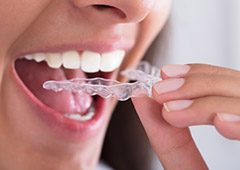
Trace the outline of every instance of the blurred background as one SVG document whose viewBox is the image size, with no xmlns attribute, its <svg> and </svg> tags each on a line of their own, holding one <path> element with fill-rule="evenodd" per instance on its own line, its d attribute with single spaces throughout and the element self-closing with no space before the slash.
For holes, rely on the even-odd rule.
<svg viewBox="0 0 240 170">
<path fill-rule="evenodd" d="M 234 68 L 240 70 L 240 0 L 173 0 L 172 15 L 170 25 L 170 31 L 168 37 L 169 45 L 167 58 L 162 58 L 160 64 L 173 63 L 205 63 Z M 229 140 L 219 135 L 215 128 L 208 126 L 201 126 L 199 127 L 192 127 L 191 130 L 195 140 L 203 156 L 211 170 L 225 170 L 227 169 L 236 170 L 240 169 L 240 142 Z M 153 169 L 161 169 L 157 160 L 155 160 L 153 164 Z"/>
</svg>

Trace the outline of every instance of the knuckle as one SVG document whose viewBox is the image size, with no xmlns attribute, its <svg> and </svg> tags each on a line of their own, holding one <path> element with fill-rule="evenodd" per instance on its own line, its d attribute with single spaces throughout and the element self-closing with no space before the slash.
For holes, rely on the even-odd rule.
<svg viewBox="0 0 240 170">
<path fill-rule="evenodd" d="M 220 82 L 219 81 L 219 76 L 216 76 L 204 74 L 196 74 L 189 76 L 186 80 L 187 83 L 186 83 L 188 87 L 186 87 L 186 91 L 187 90 L 192 88 L 193 90 L 208 91 L 214 89 L 216 89 Z"/>
<path fill-rule="evenodd" d="M 212 75 L 216 75 L 221 74 L 222 71 L 221 71 L 220 67 L 211 65 L 206 65 L 208 68 L 209 74 Z"/>
<path fill-rule="evenodd" d="M 203 73 L 214 74 L 218 74 L 222 72 L 222 71 L 221 67 L 216 66 L 207 64 L 190 64 L 192 73 Z"/>
</svg>

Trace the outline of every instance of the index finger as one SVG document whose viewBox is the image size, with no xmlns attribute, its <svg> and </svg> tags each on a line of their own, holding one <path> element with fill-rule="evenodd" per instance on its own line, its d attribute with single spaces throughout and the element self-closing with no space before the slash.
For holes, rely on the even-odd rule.
<svg viewBox="0 0 240 170">
<path fill-rule="evenodd" d="M 189 76 L 193 74 L 204 74 L 217 75 L 228 76 L 232 76 L 240 78 L 240 71 L 228 68 L 221 67 L 212 65 L 204 64 L 188 64 L 184 65 L 176 64 L 172 64 L 170 65 L 166 65 L 162 67 L 161 72 L 161 76 L 163 79 L 172 78 L 177 78 Z"/>
</svg>

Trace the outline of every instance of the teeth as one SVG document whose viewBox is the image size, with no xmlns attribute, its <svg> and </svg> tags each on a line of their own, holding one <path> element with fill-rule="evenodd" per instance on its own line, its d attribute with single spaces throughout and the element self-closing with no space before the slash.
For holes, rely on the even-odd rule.
<svg viewBox="0 0 240 170">
<path fill-rule="evenodd" d="M 93 112 L 89 112 L 91 113 L 86 115 L 74 114 L 65 114 L 64 116 L 69 119 L 80 121 L 82 121 L 82 122 L 90 120 L 94 115 L 94 113 Z"/>
<path fill-rule="evenodd" d="M 114 70 L 118 68 L 122 62 L 125 55 L 125 51 L 121 50 L 117 50 L 117 51 L 105 53 L 102 54 L 100 69 L 100 70 L 104 72 L 108 72 Z"/>
<path fill-rule="evenodd" d="M 83 52 L 82 54 L 81 63 L 82 61 L 81 69 L 86 72 L 91 73 L 98 72 L 100 68 L 101 57 L 99 53 L 98 53 L 87 51 Z"/>
<path fill-rule="evenodd" d="M 76 51 L 69 51 L 61 53 L 38 53 L 26 55 L 23 57 L 28 60 L 33 60 L 37 62 L 39 62 L 46 61 L 49 67 L 52 68 L 57 69 L 61 67 L 62 66 L 67 69 L 79 69 L 81 68 L 84 72 L 89 73 L 93 73 L 101 71 L 105 72 L 109 72 L 113 71 L 118 68 L 121 64 L 123 60 L 125 55 L 125 51 L 123 50 L 116 50 L 116 51 L 104 53 L 100 54 L 95 52 L 89 51 L 85 51 L 80 54 Z"/>
<path fill-rule="evenodd" d="M 63 67 L 69 69 L 76 69 L 80 68 L 81 64 L 80 60 L 80 56 L 78 52 L 74 51 L 67 51 L 69 52 L 64 52 L 62 55 L 62 57 Z"/>
<path fill-rule="evenodd" d="M 95 110 L 94 107 L 91 107 L 88 113 L 84 115 L 71 113 L 67 113 L 63 116 L 65 117 L 72 120 L 75 120 L 83 122 L 87 121 L 91 119 L 92 119 L 95 114 Z"/>
<path fill-rule="evenodd" d="M 62 64 L 62 58 L 61 54 L 57 53 L 48 53 L 46 56 L 46 61 L 49 67 L 54 68 L 60 68 Z"/>
<path fill-rule="evenodd" d="M 29 54 L 24 56 L 25 58 L 25 59 L 29 60 L 33 60 L 34 59 L 33 55 Z"/>
<path fill-rule="evenodd" d="M 33 54 L 33 59 L 37 62 L 41 62 L 45 60 L 45 54 L 43 53 L 35 53 L 37 54 Z"/>
</svg>

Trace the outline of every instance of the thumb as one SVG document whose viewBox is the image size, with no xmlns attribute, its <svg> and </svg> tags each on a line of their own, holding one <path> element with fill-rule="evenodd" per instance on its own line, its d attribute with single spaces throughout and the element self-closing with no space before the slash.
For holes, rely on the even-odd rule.
<svg viewBox="0 0 240 170">
<path fill-rule="evenodd" d="M 207 168 L 193 140 L 190 133 L 189 129 L 187 128 L 182 129 L 173 127 L 164 120 L 162 116 L 162 111 L 163 107 L 153 99 L 146 97 L 140 98 L 132 98 L 133 103 L 135 108 L 144 127 L 148 137 L 153 148 L 163 165 L 167 169 L 196 169 L 196 167 L 202 170 Z"/>
</svg>

